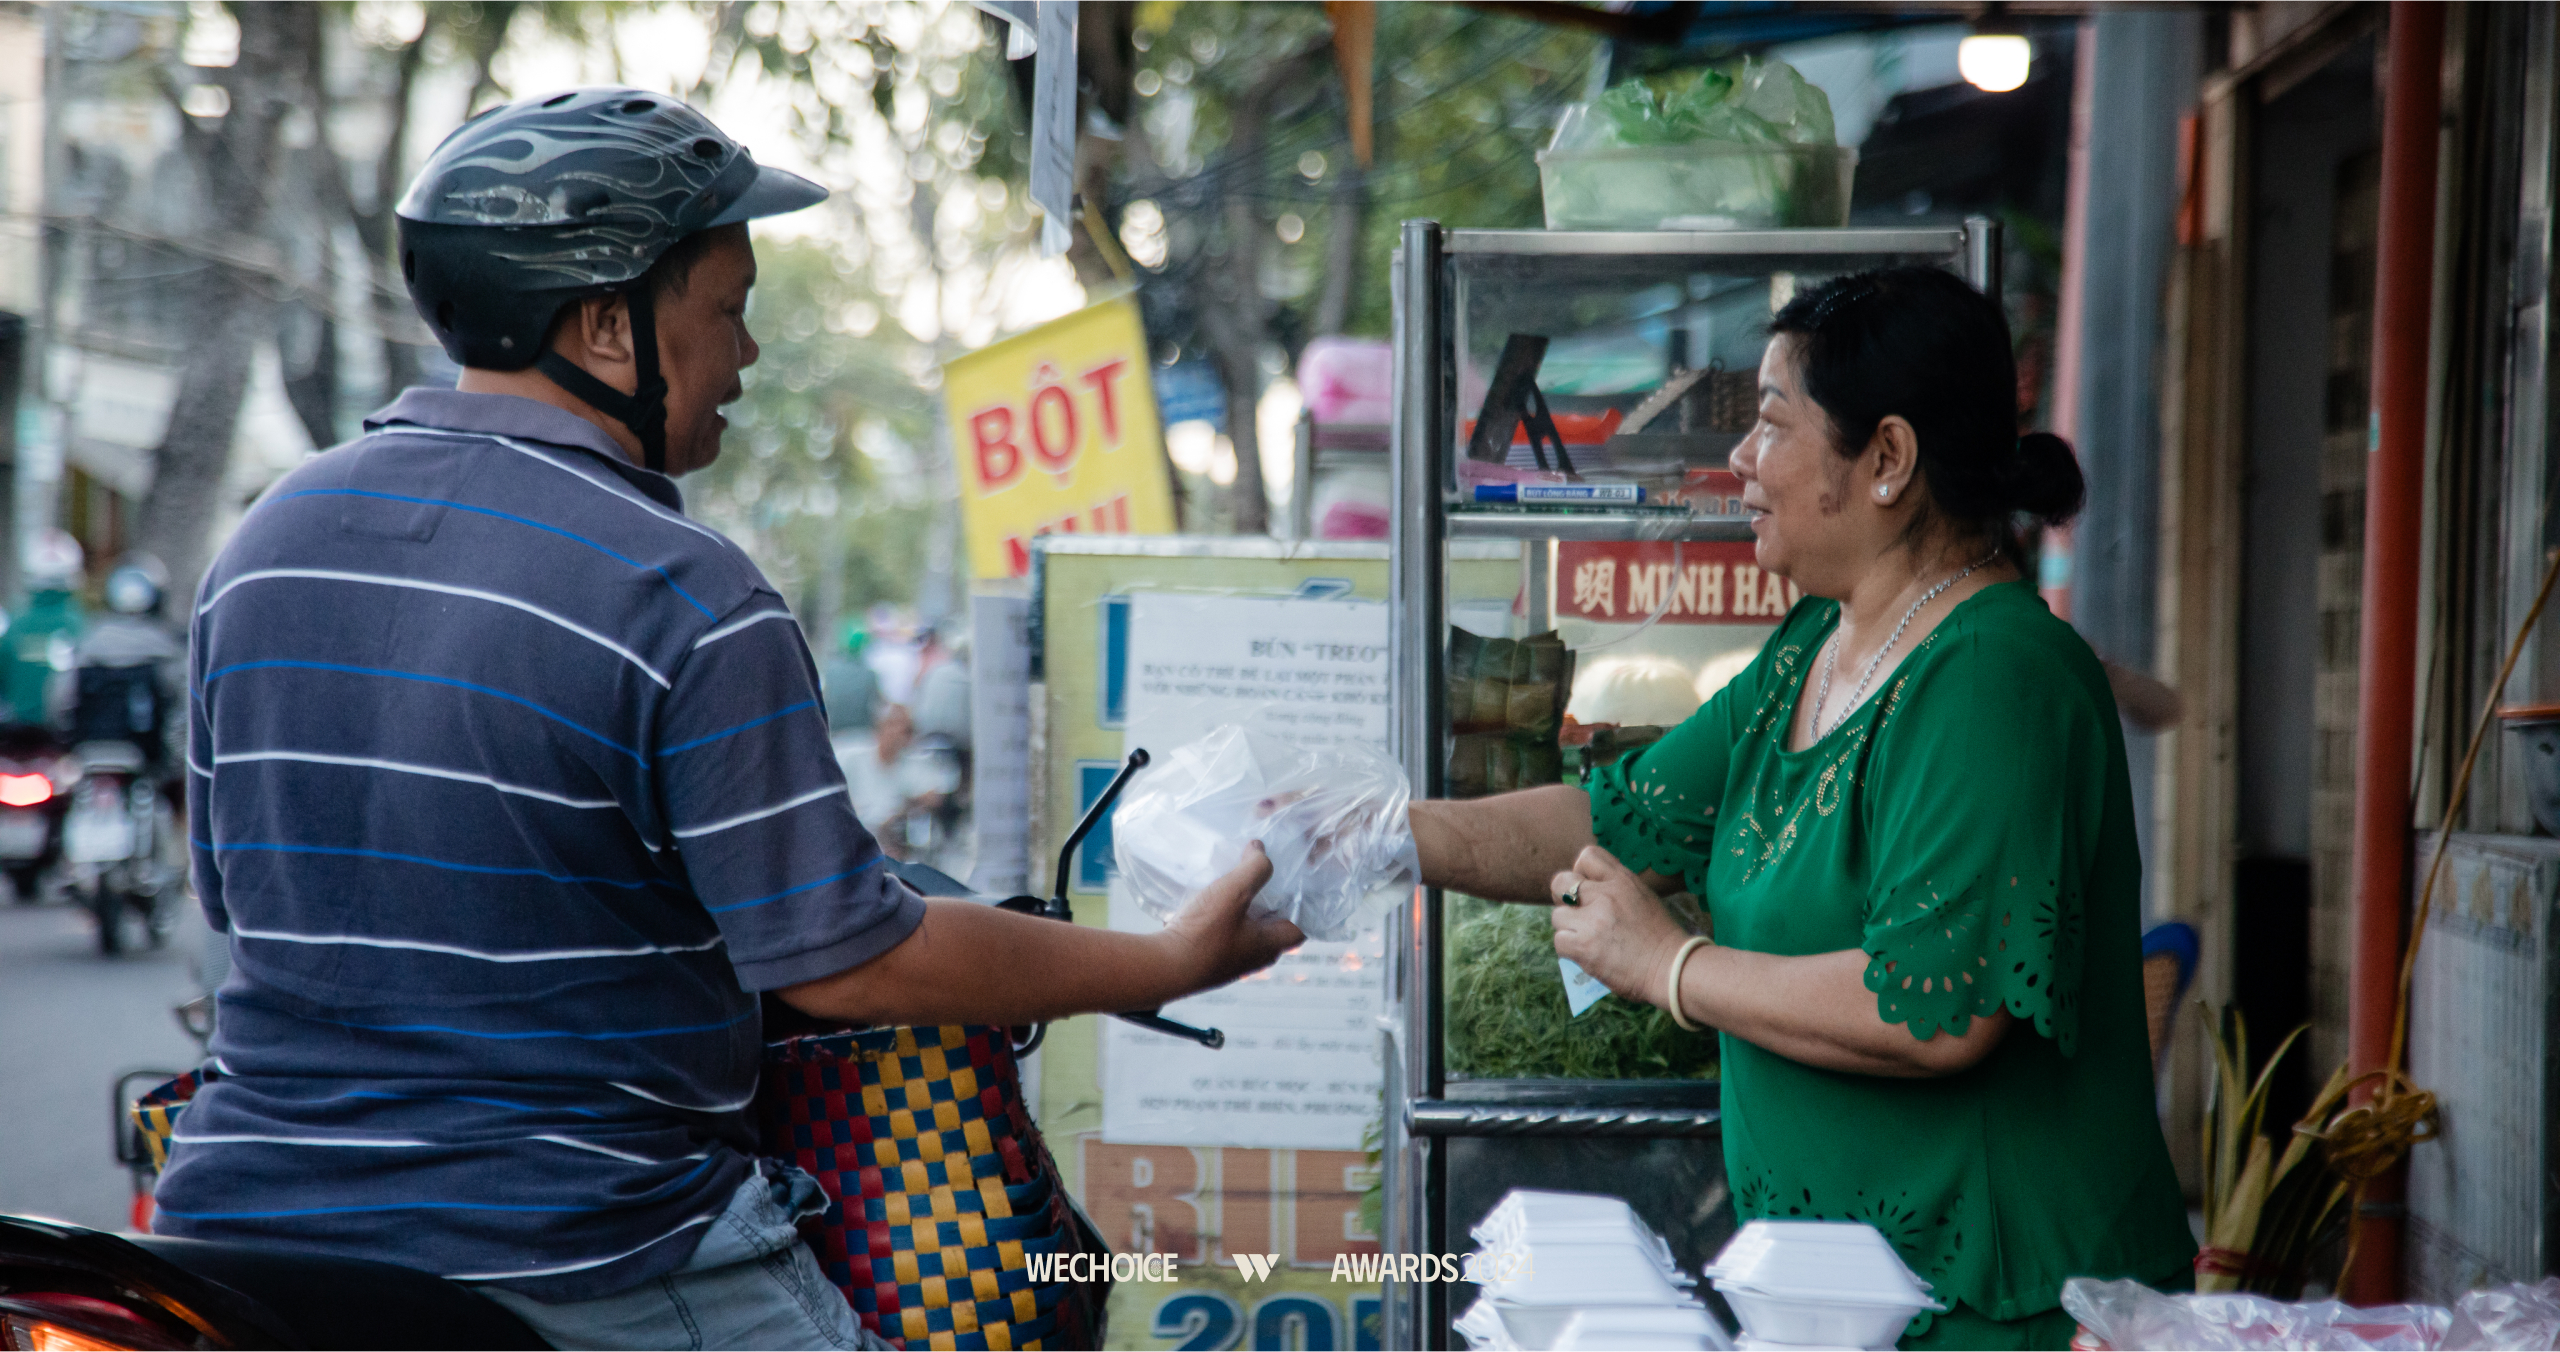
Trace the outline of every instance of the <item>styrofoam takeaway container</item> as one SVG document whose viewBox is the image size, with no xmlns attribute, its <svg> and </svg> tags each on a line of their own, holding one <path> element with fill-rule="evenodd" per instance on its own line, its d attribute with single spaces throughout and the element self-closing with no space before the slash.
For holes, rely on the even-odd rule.
<svg viewBox="0 0 2560 1352">
<path fill-rule="evenodd" d="M 1861 1223 L 1758 1220 L 1746 1224 L 1703 1271 L 1736 1314 L 1746 1333 L 1756 1341 L 1839 1348 L 1871 1349 L 1892 1347 L 1912 1317 L 1923 1311 L 1945 1310 L 1879 1231 Z"/>
</svg>

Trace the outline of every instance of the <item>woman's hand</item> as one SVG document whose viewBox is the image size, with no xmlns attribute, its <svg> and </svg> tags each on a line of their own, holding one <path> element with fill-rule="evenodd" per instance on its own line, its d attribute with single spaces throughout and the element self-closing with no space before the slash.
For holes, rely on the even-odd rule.
<svg viewBox="0 0 2560 1352">
<path fill-rule="evenodd" d="M 1572 870 L 1554 875 L 1548 890 L 1557 903 L 1550 912 L 1556 950 L 1622 997 L 1662 1006 L 1666 997 L 1665 980 L 1671 958 L 1688 936 L 1647 884 L 1604 849 L 1594 844 L 1580 851 Z"/>
</svg>

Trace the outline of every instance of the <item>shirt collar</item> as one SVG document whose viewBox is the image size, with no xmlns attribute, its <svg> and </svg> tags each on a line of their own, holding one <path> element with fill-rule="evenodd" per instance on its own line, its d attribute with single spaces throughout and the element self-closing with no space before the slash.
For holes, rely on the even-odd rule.
<svg viewBox="0 0 2560 1352">
<path fill-rule="evenodd" d="M 595 424 L 548 403 L 513 395 L 414 386 L 364 420 L 365 431 L 374 432 L 397 426 L 412 426 L 430 430 L 531 440 L 588 454 L 655 501 L 680 513 L 684 510 L 680 492 L 671 478 L 633 464 L 611 437 Z"/>
</svg>

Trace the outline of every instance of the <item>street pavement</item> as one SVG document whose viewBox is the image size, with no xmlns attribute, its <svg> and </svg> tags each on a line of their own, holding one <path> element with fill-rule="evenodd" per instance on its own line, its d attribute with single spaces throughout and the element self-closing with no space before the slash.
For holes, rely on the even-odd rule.
<svg viewBox="0 0 2560 1352">
<path fill-rule="evenodd" d="M 69 905 L 15 906 L 0 887 L 0 1213 L 46 1216 L 113 1232 L 127 1227 L 131 1200 L 130 1177 L 114 1158 L 110 1122 L 110 1093 L 117 1074 L 142 1067 L 181 1071 L 201 1057 L 170 1011 L 195 993 L 189 957 L 199 952 L 206 929 L 191 898 L 180 901 L 181 917 L 166 948 L 109 959 L 96 955 L 93 924 L 85 912 Z"/>
</svg>

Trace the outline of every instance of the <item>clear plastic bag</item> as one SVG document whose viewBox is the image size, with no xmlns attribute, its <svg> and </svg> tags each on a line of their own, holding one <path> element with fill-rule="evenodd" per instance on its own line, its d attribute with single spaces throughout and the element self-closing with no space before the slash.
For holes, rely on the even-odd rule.
<svg viewBox="0 0 2560 1352">
<path fill-rule="evenodd" d="M 2509 1283 L 2467 1293 L 2455 1302 L 2452 1324 L 2441 1346 L 2448 1348 L 2509 1349 L 2544 1349 L 2560 1347 L 2560 1277 L 2546 1277 L 2536 1284 Z"/>
<path fill-rule="evenodd" d="M 1409 787 L 1405 769 L 1382 752 L 1352 743 L 1311 750 L 1241 726 L 1227 725 L 1158 759 L 1130 783 L 1113 818 L 1114 848 L 1122 880 L 1147 912 L 1169 918 L 1199 891 L 1241 861 L 1248 841 L 1262 841 L 1274 872 L 1254 903 L 1254 912 L 1282 914 L 1313 940 L 1347 940 L 1384 915 L 1417 880 L 1419 871 L 1407 817 Z"/>
<path fill-rule="evenodd" d="M 2425 1352 L 2446 1346 L 2453 1315 L 2442 1307 L 2414 1304 L 2356 1308 L 2336 1301 L 2284 1302 L 2251 1294 L 2163 1294 L 2137 1282 L 2074 1278 L 2065 1283 L 2060 1299 L 2064 1309 L 2106 1348 L 2129 1352 L 2139 1349 L 2310 1349 L 2319 1352 Z"/>
<path fill-rule="evenodd" d="M 1785 62 L 1746 58 L 1730 66 L 1686 72 L 1679 76 L 1631 79 L 1612 87 L 1593 101 L 1569 106 L 1549 150 L 1575 151 L 1720 142 L 1741 145 L 1834 146 L 1836 125 L 1827 95 Z"/>
</svg>

